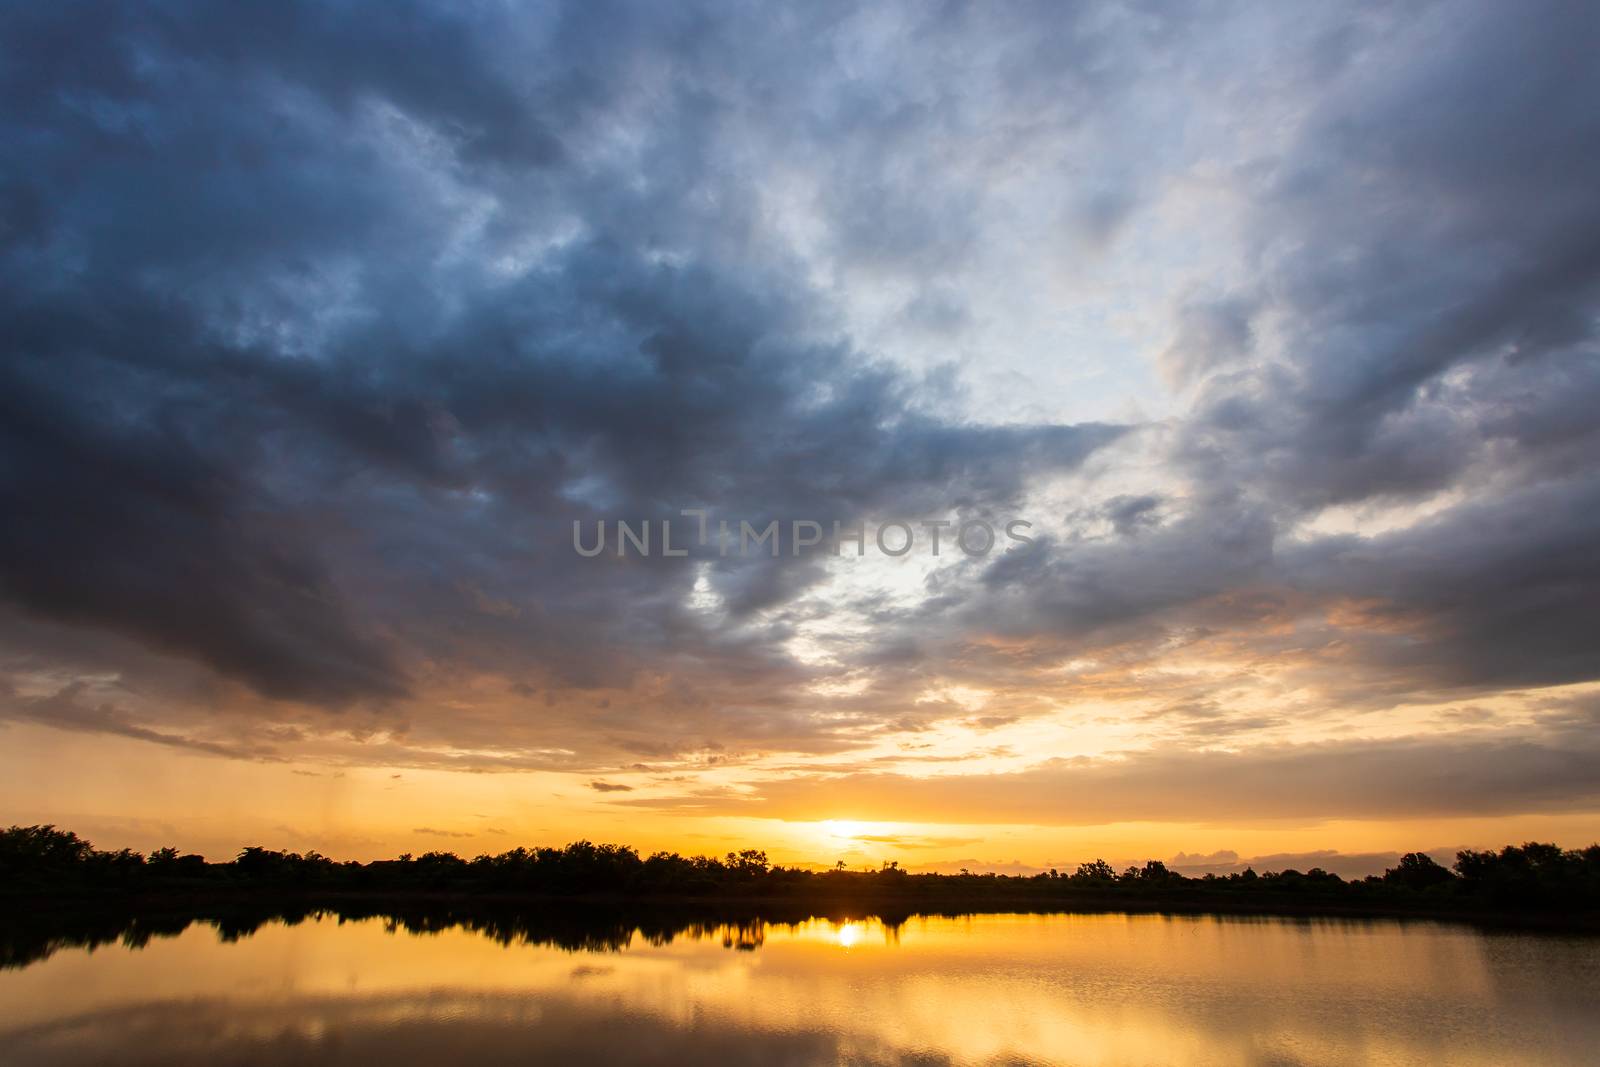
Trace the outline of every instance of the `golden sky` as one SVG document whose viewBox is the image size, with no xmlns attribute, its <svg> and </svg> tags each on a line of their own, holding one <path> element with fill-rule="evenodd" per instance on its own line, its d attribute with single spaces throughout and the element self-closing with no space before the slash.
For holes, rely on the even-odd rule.
<svg viewBox="0 0 1600 1067">
<path fill-rule="evenodd" d="M 401 13 L 379 38 L 350 10 L 301 24 L 203 9 L 168 20 L 33 14 L 0 78 L 0 585 L 0 823 L 60 823 L 105 847 L 179 845 L 220 859 L 251 843 L 362 858 L 442 847 L 467 854 L 586 837 L 692 852 L 760 846 L 785 863 L 1032 870 L 1157 856 L 1196 870 L 1268 865 L 1378 871 L 1400 851 L 1600 837 L 1600 381 L 1597 67 L 1572 49 L 1593 37 L 1590 13 L 1249 7 L 1128 10 L 1115 6 L 1049 9 L 902 6 L 692 15 L 672 4 L 628 20 L 515 6 Z"/>
</svg>

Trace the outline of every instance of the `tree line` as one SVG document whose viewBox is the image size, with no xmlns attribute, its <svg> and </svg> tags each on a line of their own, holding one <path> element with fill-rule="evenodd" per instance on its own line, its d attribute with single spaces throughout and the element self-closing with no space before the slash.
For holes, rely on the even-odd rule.
<svg viewBox="0 0 1600 1067">
<path fill-rule="evenodd" d="M 0 830 L 0 892 L 12 896 L 151 895 L 207 892 L 437 894 L 498 897 L 738 898 L 767 899 L 829 898 L 967 900 L 979 904 L 1042 906 L 1077 899 L 1139 902 L 1288 901 L 1344 907 L 1399 906 L 1510 911 L 1600 912 L 1600 844 L 1575 851 L 1536 841 L 1489 851 L 1461 850 L 1449 868 L 1422 852 L 1408 853 L 1382 875 L 1350 880 L 1319 868 L 1187 877 L 1156 859 L 1118 871 L 1102 859 L 1084 863 L 1068 874 L 1055 870 L 1033 875 L 909 873 L 892 861 L 875 870 L 819 870 L 771 864 L 764 850 L 744 849 L 719 858 L 662 851 L 645 856 L 629 846 L 578 841 L 562 847 L 518 848 L 466 859 L 444 850 L 369 862 L 337 861 L 313 851 L 302 853 L 247 846 L 230 861 L 217 863 L 167 847 L 146 855 L 131 850 L 101 851 L 71 831 L 36 824 Z"/>
</svg>

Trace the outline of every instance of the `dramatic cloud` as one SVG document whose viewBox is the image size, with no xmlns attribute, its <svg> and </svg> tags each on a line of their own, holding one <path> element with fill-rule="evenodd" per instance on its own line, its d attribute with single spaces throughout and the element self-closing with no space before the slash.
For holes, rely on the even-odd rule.
<svg viewBox="0 0 1600 1067">
<path fill-rule="evenodd" d="M 1138 820 L 1367 818 L 1600 810 L 1591 745 L 1550 725 L 1583 697 L 1536 690 L 1600 682 L 1600 421 L 1600 69 L 1588 59 L 1600 13 L 1590 6 L 1367 5 L 1310 13 L 1248 3 L 1223 10 L 822 4 L 780 13 L 709 6 L 429 4 L 29 4 L 0 14 L 0 719 L 228 758 L 475 771 L 563 771 L 584 803 L 669 811 L 1056 825 Z M 846 550 L 726 556 L 694 539 L 691 507 L 711 523 L 950 521 L 941 555 Z M 572 525 L 671 520 L 686 558 L 576 554 Z M 960 522 L 1029 520 L 1029 537 L 973 559 L 953 544 Z M 969 840 L 888 833 L 883 845 Z"/>
<path fill-rule="evenodd" d="M 1587 736 L 1547 738 L 1502 734 L 1460 739 L 1414 739 L 1293 745 L 1261 745 L 1242 752 L 1153 749 L 1117 758 L 1053 759 L 1014 773 L 917 777 L 901 774 L 854 774 L 769 781 L 749 794 L 722 798 L 731 812 L 789 819 L 847 818 L 865 810 L 889 822 L 999 823 L 1077 826 L 1133 821 L 1256 824 L 1278 820 L 1315 821 L 1326 818 L 1370 819 L 1592 811 L 1600 797 L 1600 746 Z M 627 802 L 649 807 L 647 799 Z"/>
</svg>

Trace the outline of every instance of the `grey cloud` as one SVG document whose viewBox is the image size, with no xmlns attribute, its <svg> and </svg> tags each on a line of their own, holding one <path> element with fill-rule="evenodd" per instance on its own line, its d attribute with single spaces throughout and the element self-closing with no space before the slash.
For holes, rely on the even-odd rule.
<svg viewBox="0 0 1600 1067">
<path fill-rule="evenodd" d="M 1100 19 L 1055 7 L 885 9 L 886 48 L 844 7 L 809 8 L 782 34 L 761 15 L 686 7 L 560 5 L 537 12 L 425 5 L 227 9 L 183 2 L 152 9 L 93 4 L 18 7 L 0 16 L 0 315 L 7 341 L 0 373 L 0 625 L 47 634 L 8 671 L 118 672 L 144 695 L 138 712 L 35 705 L 28 720 L 183 744 L 206 706 L 242 707 L 261 718 L 392 731 L 382 757 L 456 767 L 453 752 L 502 748 L 474 766 L 604 770 L 628 752 L 689 761 L 715 737 L 739 760 L 774 751 L 837 752 L 959 711 L 914 700 L 934 673 L 1025 689 L 1069 657 L 1151 667 L 1163 649 L 1202 640 L 1244 662 L 1265 655 L 1347 711 L 1426 694 L 1592 680 L 1596 488 L 1597 129 L 1592 9 L 1451 5 L 1281 19 L 1269 5 Z M 1158 360 L 1190 404 L 1154 426 L 969 418 L 941 353 L 890 363 L 854 332 L 845 296 L 876 292 L 918 345 L 985 336 L 963 285 L 992 264 L 988 227 L 1112 255 L 1175 190 L 1217 180 L 1236 191 L 1243 242 L 1150 306 L 1175 308 Z M 1070 532 L 932 577 L 919 604 L 807 602 L 827 574 L 822 560 L 573 560 L 570 520 L 672 518 L 686 505 L 749 520 L 1002 512 L 1091 462 L 1113 491 L 1083 511 L 1112 537 Z M 1237 741 L 1295 717 L 1236 710 L 1225 694 L 1172 685 L 1151 735 Z M 872 682 L 857 698 L 823 703 L 806 691 L 831 668 L 797 660 L 784 644 L 837 609 L 871 623 L 839 658 Z M 1370 537 L 1310 535 L 1301 526 L 1328 506 L 1411 503 L 1455 493 L 1428 522 Z M 1126 119 L 1171 112 L 1178 88 L 1220 142 L 1214 154 Z M 1047 206 L 1000 197 L 1019 160 L 1034 162 Z M 479 706 L 429 710 L 468 680 L 494 690 Z M 982 726 L 1056 706 L 1043 701 L 961 716 Z M 687 607 L 702 566 L 719 612 Z M 79 641 L 79 632 L 119 635 L 148 655 Z M 1160 469 L 1117 468 L 1137 443 Z M 1266 42 L 1237 72 L 1238 41 Z"/>
<path fill-rule="evenodd" d="M 1118 535 L 1129 536 L 1142 528 L 1159 522 L 1158 511 L 1162 502 L 1160 497 L 1148 494 L 1134 496 L 1120 495 L 1107 502 L 1104 511 Z"/>
<path fill-rule="evenodd" d="M 1179 386 L 1186 386 L 1213 371 L 1238 364 L 1249 356 L 1253 343 L 1251 318 L 1257 308 L 1251 302 L 1237 297 L 1190 301 L 1181 306 L 1177 314 L 1176 335 L 1161 356 L 1161 365 L 1165 374 Z"/>
<path fill-rule="evenodd" d="M 92 704 L 80 699 L 85 691 L 81 683 L 71 683 L 55 693 L 43 696 L 24 697 L 13 694 L 0 694 L 0 722 L 35 724 L 81 733 L 112 735 L 215 756 L 255 760 L 282 760 L 283 756 L 270 746 L 224 743 L 175 732 L 155 729 L 135 721 L 127 712 L 108 702 Z"/>
<path fill-rule="evenodd" d="M 988 598 L 968 606 L 972 618 L 994 618 L 1002 628 L 1025 632 L 1043 629 L 1077 636 L 1115 626 L 1249 584 L 1271 574 L 1275 532 L 1267 516 L 1240 508 L 1219 507 L 1193 513 L 1133 539 L 1070 542 L 1047 538 L 998 558 L 982 573 L 981 582 Z M 1111 510 L 1124 512 L 1125 526 L 1147 510 L 1135 506 L 1130 517 L 1125 501 Z"/>
<path fill-rule="evenodd" d="M 657 518 L 711 500 L 731 514 L 837 517 L 1015 499 L 1031 474 L 1070 468 L 1118 432 L 1112 427 L 967 427 L 920 413 L 907 401 L 913 388 L 835 335 L 786 264 L 730 263 L 716 248 L 675 248 L 674 211 L 692 200 L 699 175 L 666 171 L 642 198 L 624 172 L 573 165 L 599 116 L 624 119 L 652 78 L 639 47 L 667 62 L 696 48 L 672 18 L 644 20 L 619 39 L 576 11 L 501 26 L 487 10 L 462 15 L 417 4 L 387 11 L 375 38 L 357 13 L 291 5 L 240 14 L 181 4 L 157 14 L 81 8 L 11 13 L 8 125 L 8 226 L 26 237 L 0 264 L 7 282 L 6 447 L 0 490 L 10 514 L 0 553 L 7 599 L 34 616 L 113 630 L 236 679 L 271 698 L 327 705 L 406 700 L 423 684 L 400 663 L 524 659 L 537 688 L 592 688 L 687 654 L 758 683 L 798 673 L 769 643 L 710 631 L 681 612 L 691 572 L 655 564 L 577 568 L 551 556 L 569 520 L 595 514 L 570 494 L 579 481 L 599 488 L 610 514 Z M 736 618 L 790 601 L 818 577 L 814 565 L 714 563 L 716 585 Z M 473 252 L 486 263 L 568 219 L 579 234 L 507 280 L 472 266 L 436 266 L 478 203 L 491 213 Z M 709 135 L 727 101 L 704 98 L 687 69 L 666 75 L 664 105 L 689 137 Z M 528 84 L 504 39 L 546 51 L 559 62 Z M 664 163 L 680 143 L 668 134 L 647 146 Z M 532 611 L 483 611 L 484 604 L 533 604 Z"/>
<path fill-rule="evenodd" d="M 1250 823 L 1591 811 L 1600 798 L 1600 762 L 1594 741 L 1581 735 L 1542 736 L 1500 733 L 1459 739 L 1429 738 L 1258 746 L 1237 752 L 1166 749 L 1132 753 L 1118 759 L 1055 759 L 1016 773 L 917 778 L 890 774 L 815 775 L 759 784 L 750 801 L 734 810 L 767 817 L 845 818 L 913 822 L 1091 825 L 1130 821 Z"/>
<path fill-rule="evenodd" d="M 1452 484 L 1481 453 L 1484 431 L 1474 407 L 1449 403 L 1447 371 L 1471 380 L 1508 360 L 1582 364 L 1594 360 L 1594 302 L 1600 290 L 1600 261 L 1593 252 L 1600 214 L 1584 191 L 1600 166 L 1593 109 L 1585 103 L 1597 91 L 1592 66 L 1572 62 L 1572 42 L 1595 32 L 1595 11 L 1575 5 L 1534 20 L 1482 6 L 1459 19 L 1437 11 L 1408 20 L 1367 61 L 1395 49 L 1422 61 L 1388 63 L 1376 78 L 1369 67 L 1335 82 L 1300 131 L 1298 142 L 1264 187 L 1265 203 L 1252 224 L 1263 269 L 1252 302 L 1283 331 L 1275 355 L 1246 377 L 1217 380 L 1207 388 L 1190 431 L 1192 449 L 1227 466 L 1206 469 L 1210 477 L 1232 476 L 1297 507 L 1430 492 Z M 1563 404 L 1561 395 L 1542 391 L 1526 398 L 1541 406 Z"/>
<path fill-rule="evenodd" d="M 1491 688 L 1565 684 L 1592 679 L 1600 643 L 1588 621 L 1600 596 L 1600 561 L 1593 550 L 1600 536 L 1600 479 L 1592 476 L 1534 486 L 1463 504 L 1435 520 L 1401 531 L 1369 539 L 1327 538 L 1285 552 L 1284 567 L 1298 585 L 1324 596 L 1370 601 L 1374 627 L 1350 636 L 1373 671 L 1391 673 L 1412 686 Z"/>
<path fill-rule="evenodd" d="M 1571 43 L 1593 32 L 1594 12 L 1568 7 L 1535 21 L 1489 6 L 1396 14 L 1385 37 L 1351 29 L 1336 51 L 1363 57 L 1360 67 L 1332 61 L 1284 152 L 1235 175 L 1250 201 L 1245 282 L 1180 304 L 1164 362 L 1177 380 L 1197 382 L 1194 407 L 1173 422 L 1169 470 L 1187 483 L 1158 531 L 1127 543 L 1057 539 L 992 564 L 964 616 L 974 628 L 1033 635 L 1070 654 L 1139 639 L 1153 648 L 1188 627 L 1229 627 L 1235 646 L 1270 654 L 1279 645 L 1249 619 L 1219 617 L 1213 605 L 1264 590 L 1285 603 L 1270 621 L 1304 626 L 1300 649 L 1341 656 L 1339 695 L 1361 706 L 1425 690 L 1559 684 L 1594 678 L 1595 651 L 1580 620 L 1595 596 L 1591 566 L 1595 423 L 1582 416 L 1597 395 L 1596 309 L 1600 264 L 1593 255 L 1600 219 L 1586 190 L 1599 172 L 1592 66 L 1574 62 Z M 1408 531 L 1365 537 L 1287 536 L 1328 505 L 1406 505 L 1449 491 L 1462 501 Z M 1369 625 L 1332 626 L 1313 616 L 1364 599 Z"/>
</svg>

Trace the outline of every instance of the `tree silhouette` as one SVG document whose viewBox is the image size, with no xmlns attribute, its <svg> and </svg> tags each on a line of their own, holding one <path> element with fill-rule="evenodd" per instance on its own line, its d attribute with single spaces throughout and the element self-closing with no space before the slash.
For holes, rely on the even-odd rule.
<svg viewBox="0 0 1600 1067">
<path fill-rule="evenodd" d="M 1427 853 L 1409 852 L 1402 857 L 1397 866 L 1386 871 L 1383 880 L 1387 883 L 1415 890 L 1424 890 L 1453 881 L 1455 877 L 1450 871 L 1435 861 Z"/>
<path fill-rule="evenodd" d="M 643 860 L 632 847 L 581 840 L 562 847 L 520 847 L 467 859 L 443 850 L 365 863 L 339 863 L 314 851 L 298 853 L 251 845 L 223 864 L 165 846 L 145 857 L 131 850 L 101 851 L 73 832 L 41 825 L 0 830 L 0 895 L 27 904 L 50 895 L 127 895 L 131 899 L 203 890 L 254 901 L 323 899 L 319 894 L 406 893 L 449 894 L 460 897 L 679 900 L 893 901 L 902 912 L 946 906 L 1007 910 L 1069 906 L 1076 900 L 1092 906 L 1189 907 L 1261 907 L 1532 911 L 1561 915 L 1600 915 L 1600 844 L 1576 851 L 1537 841 L 1490 851 L 1460 851 L 1453 873 L 1422 852 L 1407 853 L 1385 875 L 1349 882 L 1321 868 L 1188 878 L 1156 859 L 1129 866 L 1120 875 L 1104 858 L 1082 863 L 1071 876 L 978 874 L 964 867 L 958 875 L 914 874 L 888 859 L 877 869 L 848 870 L 843 860 L 825 872 L 772 864 L 766 851 L 751 848 L 728 852 L 721 858 L 658 851 Z"/>
</svg>

